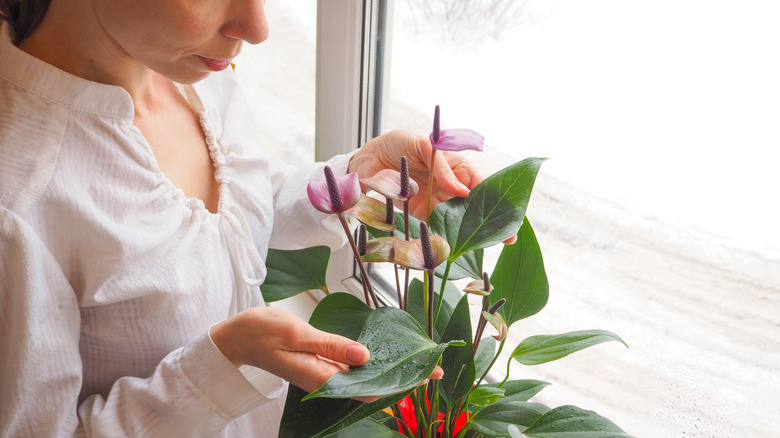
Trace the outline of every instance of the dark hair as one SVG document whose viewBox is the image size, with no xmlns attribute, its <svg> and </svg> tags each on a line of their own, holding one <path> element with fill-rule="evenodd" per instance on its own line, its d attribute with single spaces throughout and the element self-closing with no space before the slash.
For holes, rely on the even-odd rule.
<svg viewBox="0 0 780 438">
<path fill-rule="evenodd" d="M 11 28 L 11 33 L 14 44 L 17 44 L 26 38 L 38 27 L 47 11 L 51 0 L 0 0 L 0 20 L 7 21 Z"/>
</svg>

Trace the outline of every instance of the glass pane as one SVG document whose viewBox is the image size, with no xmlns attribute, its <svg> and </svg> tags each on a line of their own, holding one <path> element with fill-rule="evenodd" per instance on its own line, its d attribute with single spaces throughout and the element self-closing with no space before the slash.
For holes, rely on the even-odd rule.
<svg viewBox="0 0 780 438">
<path fill-rule="evenodd" d="M 780 425 L 774 413 L 780 367 L 776 342 L 780 262 L 780 208 L 777 203 L 780 174 L 775 168 L 780 160 L 780 60 L 777 56 L 780 8 L 776 2 L 655 1 L 651 2 L 608 1 L 414 0 L 395 2 L 390 102 L 385 129 L 404 128 L 428 135 L 434 106 L 441 105 L 442 128 L 473 128 L 486 136 L 487 169 L 505 166 L 504 155 L 516 160 L 531 156 L 551 157 L 544 165 L 528 210 L 544 254 L 552 294 L 545 310 L 513 326 L 506 352 L 526 336 L 598 328 L 614 331 L 628 342 L 630 351 L 614 343 L 600 345 L 550 364 L 531 367 L 512 364 L 512 376 L 553 382 L 537 399 L 550 405 L 573 404 L 602 413 L 635 436 L 770 436 Z"/>
<path fill-rule="evenodd" d="M 260 135 L 267 151 L 274 154 L 291 163 L 310 162 L 314 160 L 316 52 L 316 1 L 300 2 L 269 1 L 265 4 L 270 30 L 269 40 L 257 45 L 244 45 L 241 55 L 237 57 L 235 70 L 260 130 Z"/>
</svg>

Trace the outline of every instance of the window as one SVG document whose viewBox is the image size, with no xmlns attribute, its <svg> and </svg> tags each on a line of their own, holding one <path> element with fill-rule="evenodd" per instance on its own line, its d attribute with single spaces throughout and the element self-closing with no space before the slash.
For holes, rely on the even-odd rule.
<svg viewBox="0 0 780 438">
<path fill-rule="evenodd" d="M 680 2 L 453 0 L 368 1 L 321 0 L 316 12 L 312 2 L 268 2 L 273 39 L 285 30 L 302 31 L 291 38 L 307 46 L 299 49 L 309 54 L 304 68 L 263 65 L 278 74 L 306 72 L 307 79 L 294 78 L 293 98 L 318 95 L 282 121 L 307 119 L 303 132 L 279 142 L 312 144 L 316 125 L 317 159 L 353 149 L 374 133 L 402 127 L 427 135 L 434 105 L 441 105 L 443 127 L 469 127 L 486 135 L 485 169 L 495 170 L 511 159 L 548 155 L 527 212 L 541 244 L 551 287 L 550 303 L 541 313 L 514 325 L 509 333 L 520 339 L 530 335 L 593 328 L 612 330 L 627 340 L 630 350 L 608 343 L 537 368 L 513 364 L 511 373 L 553 382 L 539 397 L 550 405 L 571 403 L 600 412 L 636 436 L 769 436 L 780 426 L 773 411 L 780 370 L 776 362 L 777 276 L 780 264 L 780 208 L 776 207 L 780 135 L 775 123 L 780 117 L 780 64 L 776 55 L 780 32 L 773 20 L 780 11 L 773 2 L 750 0 L 746 2 Z M 352 268 L 347 253 L 330 283 L 344 279 L 349 287 Z M 392 29 L 385 35 L 375 33 L 363 43 L 364 29 Z M 291 21 L 280 26 L 277 19 L 286 14 Z M 241 58 L 237 69 L 240 79 L 245 67 Z M 316 37 L 319 62 L 312 56 Z"/>
<path fill-rule="evenodd" d="M 777 391 L 778 364 L 766 354 L 780 307 L 777 303 L 777 274 L 780 270 L 780 210 L 775 203 L 780 176 L 773 168 L 780 162 L 780 81 L 780 62 L 776 56 L 780 31 L 774 22 L 780 9 L 774 2 L 683 2 L 452 0 L 395 1 L 387 123 L 382 129 L 405 128 L 428 134 L 434 105 L 442 105 L 442 127 L 471 127 L 486 136 L 486 151 L 516 160 L 531 156 L 547 156 L 527 212 L 543 251 L 551 288 L 549 305 L 537 315 L 513 325 L 509 333 L 517 342 L 528 335 L 594 328 L 608 329 L 622 336 L 632 349 L 606 344 L 536 368 L 513 364 L 513 375 L 553 382 L 539 397 L 550 405 L 571 403 L 600 412 L 637 437 L 770 435 L 779 425 L 771 411 Z"/>
<path fill-rule="evenodd" d="M 291 163 L 310 162 L 314 160 L 315 128 L 316 42 L 316 2 L 286 2 L 272 1 L 265 4 L 270 28 L 270 39 L 258 45 L 244 44 L 241 55 L 236 59 L 235 71 L 248 101 L 268 151 Z"/>
</svg>

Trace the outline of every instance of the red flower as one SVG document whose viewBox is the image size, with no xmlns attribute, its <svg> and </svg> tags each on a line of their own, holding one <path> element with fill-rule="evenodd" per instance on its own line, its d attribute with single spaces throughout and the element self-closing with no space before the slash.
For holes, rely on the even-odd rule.
<svg viewBox="0 0 780 438">
<path fill-rule="evenodd" d="M 399 410 L 404 424 L 410 429 L 415 436 L 417 432 L 417 423 L 415 411 L 411 396 L 407 396 L 398 403 Z M 453 426 L 453 436 L 459 433 L 466 425 L 468 418 L 468 413 L 464 411 L 460 413 Z M 438 419 L 442 421 L 438 429 L 439 434 L 443 434 L 444 424 L 444 414 L 440 413 L 438 415 Z M 404 431 L 403 426 L 399 420 L 398 424 L 399 430 Z M 427 410 L 430 411 L 430 402 L 426 400 Z"/>
</svg>

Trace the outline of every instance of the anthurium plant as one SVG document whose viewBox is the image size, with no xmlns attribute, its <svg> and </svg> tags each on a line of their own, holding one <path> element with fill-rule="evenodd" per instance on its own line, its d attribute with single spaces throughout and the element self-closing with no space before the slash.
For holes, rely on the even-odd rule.
<svg viewBox="0 0 780 438">
<path fill-rule="evenodd" d="M 594 412 L 568 405 L 551 408 L 532 400 L 549 383 L 530 379 L 508 380 L 511 361 L 531 366 L 556 360 L 587 347 L 609 341 L 625 342 L 616 335 L 603 329 L 529 336 L 513 347 L 503 380 L 488 378 L 505 348 L 512 325 L 539 312 L 546 305 L 549 289 L 540 248 L 526 213 L 534 182 L 544 159 L 528 157 L 486 178 L 465 198 L 456 198 L 430 208 L 431 193 L 418 193 L 418 184 L 410 179 L 405 159 L 400 160 L 400 173 L 389 169 L 361 182 L 355 173 L 338 178 L 326 167 L 323 180 L 311 181 L 307 191 L 312 204 L 319 211 L 337 215 L 349 240 L 363 284 L 363 299 L 344 293 L 330 293 L 324 279 L 331 250 L 323 246 L 292 251 L 270 250 L 267 259 L 268 275 L 262 289 L 266 301 L 275 301 L 317 288 L 327 294 L 314 311 L 309 322 L 317 328 L 357 340 L 368 347 L 372 356 L 367 364 L 336 375 L 310 395 L 291 385 L 282 420 L 280 437 L 568 437 L 629 437 L 617 425 Z M 431 163 L 440 151 L 482 150 L 482 136 L 470 130 L 440 130 L 437 106 L 430 141 L 433 146 Z M 384 297 L 377 295 L 365 267 L 366 263 L 388 263 L 394 267 L 396 291 Z M 491 275 L 483 270 L 483 250 L 516 236 L 516 243 L 504 246 Z M 428 196 L 427 219 L 422 221 L 409 215 L 409 200 L 414 196 Z M 444 371 L 444 378 L 421 385 L 439 365 Z M 361 194 L 360 182 L 379 195 L 379 199 Z M 452 282 L 472 278 L 461 291 Z M 473 327 L 470 299 L 478 310 Z M 410 280 L 410 270 L 421 272 Z M 354 399 L 376 399 L 368 404 Z"/>
</svg>

